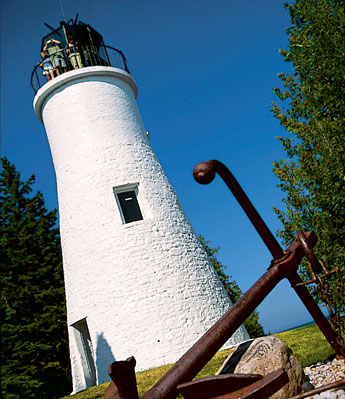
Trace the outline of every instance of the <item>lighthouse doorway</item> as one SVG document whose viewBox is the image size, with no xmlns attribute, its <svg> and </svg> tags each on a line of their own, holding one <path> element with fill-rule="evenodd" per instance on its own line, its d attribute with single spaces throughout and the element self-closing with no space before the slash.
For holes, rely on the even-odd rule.
<svg viewBox="0 0 345 399">
<path fill-rule="evenodd" d="M 77 346 L 80 357 L 82 367 L 87 387 L 91 387 L 96 385 L 96 371 L 92 343 L 87 323 L 86 318 L 73 324 L 72 326 L 74 329 Z"/>
</svg>

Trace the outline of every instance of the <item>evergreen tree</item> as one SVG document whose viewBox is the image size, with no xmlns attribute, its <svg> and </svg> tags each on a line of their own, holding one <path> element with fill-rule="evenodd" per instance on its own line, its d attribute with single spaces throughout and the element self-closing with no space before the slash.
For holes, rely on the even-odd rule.
<svg viewBox="0 0 345 399">
<path fill-rule="evenodd" d="M 209 241 L 205 241 L 205 240 L 200 234 L 199 237 L 200 241 L 211 261 L 224 287 L 233 304 L 242 296 L 242 292 L 235 280 L 231 280 L 232 277 L 227 275 L 224 270 L 225 267 L 219 262 L 218 257 L 219 247 L 215 248 L 211 248 L 209 245 Z M 244 324 L 251 338 L 259 337 L 264 335 L 264 331 L 259 321 L 259 313 L 255 310 L 245 322 Z"/>
<path fill-rule="evenodd" d="M 42 194 L 38 192 L 34 195 L 30 195 L 34 181 L 34 175 L 25 183 L 21 182 L 20 175 L 9 161 L 3 157 L 0 179 L 0 242 L 1 320 L 1 390 L 3 399 L 21 398 L 57 398 L 71 391 L 65 303 L 60 242 L 58 230 L 55 226 L 56 222 L 56 211 L 47 212 Z"/>
<path fill-rule="evenodd" d="M 290 13 L 291 25 L 287 30 L 289 37 L 289 45 L 287 50 L 280 50 L 284 60 L 292 64 L 294 74 L 279 74 L 285 89 L 274 88 L 275 94 L 281 101 L 273 106 L 273 113 L 287 131 L 284 136 L 279 138 L 286 155 L 284 159 L 274 163 L 274 172 L 280 180 L 279 187 L 287 194 L 284 200 L 286 211 L 274 209 L 285 228 L 279 233 L 286 245 L 292 242 L 296 230 L 314 230 L 319 240 L 314 250 L 327 268 L 339 267 L 341 277 L 328 276 L 328 283 L 333 294 L 333 304 L 342 313 L 345 309 L 345 298 L 339 287 L 345 286 L 345 147 L 343 134 L 345 130 L 345 98 L 344 94 L 345 80 L 345 0 L 295 0 L 293 4 L 285 6 Z M 305 267 L 300 270 L 302 276 L 306 279 L 310 277 Z"/>
</svg>

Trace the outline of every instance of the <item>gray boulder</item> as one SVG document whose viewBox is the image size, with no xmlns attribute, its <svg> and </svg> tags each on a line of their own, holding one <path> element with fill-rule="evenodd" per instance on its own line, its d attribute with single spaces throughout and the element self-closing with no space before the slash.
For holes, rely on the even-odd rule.
<svg viewBox="0 0 345 399">
<path fill-rule="evenodd" d="M 289 377 L 289 383 L 284 386 L 271 397 L 273 399 L 285 399 L 294 396 L 301 392 L 301 387 L 305 379 L 305 377 L 302 366 L 292 354 L 292 352 L 284 342 L 274 336 L 269 336 L 247 341 L 231 349 L 230 353 L 217 373 L 218 374 L 236 373 L 265 375 L 282 367 Z"/>
</svg>

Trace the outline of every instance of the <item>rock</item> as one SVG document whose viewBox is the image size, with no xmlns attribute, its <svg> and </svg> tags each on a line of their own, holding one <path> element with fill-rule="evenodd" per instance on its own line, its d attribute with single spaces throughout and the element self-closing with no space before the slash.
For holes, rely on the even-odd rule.
<svg viewBox="0 0 345 399">
<path fill-rule="evenodd" d="M 345 392 L 342 388 L 341 390 L 338 390 L 337 393 L 337 399 L 345 399 Z"/>
<path fill-rule="evenodd" d="M 326 391 L 327 392 L 323 392 L 319 394 L 319 398 L 322 399 L 330 399 L 330 392 Z"/>
<path fill-rule="evenodd" d="M 313 385 L 308 381 L 307 381 L 303 383 L 301 387 L 304 393 L 305 392 L 311 390 L 315 388 L 314 385 Z"/>
<path fill-rule="evenodd" d="M 270 399 L 285 399 L 291 397 L 300 393 L 302 384 L 305 380 L 305 378 L 302 367 L 286 344 L 278 338 L 271 336 L 263 337 L 248 341 L 232 349 L 217 374 L 235 373 L 256 374 L 265 375 L 282 367 L 288 375 L 289 379 L 289 383 L 276 392 Z"/>
<path fill-rule="evenodd" d="M 322 364 L 310 366 L 304 369 L 305 374 L 309 380 L 315 387 L 319 387 L 326 384 L 335 382 L 343 378 L 345 378 L 345 374 L 343 370 L 345 363 L 344 359 L 339 360 L 334 357 L 333 361 Z"/>
</svg>

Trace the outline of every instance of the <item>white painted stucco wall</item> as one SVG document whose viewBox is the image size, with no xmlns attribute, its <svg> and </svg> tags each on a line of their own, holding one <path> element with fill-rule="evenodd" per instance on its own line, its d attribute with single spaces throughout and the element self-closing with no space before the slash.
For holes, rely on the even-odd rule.
<svg viewBox="0 0 345 399">
<path fill-rule="evenodd" d="M 148 141 L 135 98 L 137 91 L 136 85 L 130 75 L 119 69 L 107 67 L 91 67 L 66 73 L 43 86 L 36 95 L 34 105 L 37 116 L 43 121 L 48 137 L 56 172 L 65 281 L 73 384 L 73 392 L 87 388 L 80 352 L 77 348 L 75 330 L 71 325 L 86 317 L 92 343 L 98 384 L 108 380 L 107 367 L 114 360 L 124 360 L 133 354 L 137 361 L 137 371 L 176 361 L 213 324 L 218 320 L 231 305 L 230 301 L 179 203 L 178 199 Z M 145 220 L 123 224 L 112 188 L 125 184 L 138 184 L 138 197 Z M 247 333 L 242 326 L 225 346 L 231 346 L 248 339 Z"/>
</svg>

